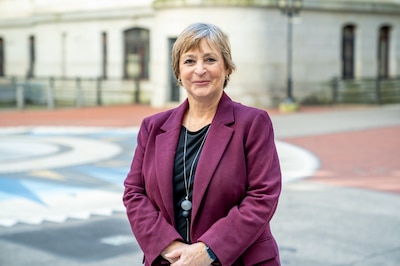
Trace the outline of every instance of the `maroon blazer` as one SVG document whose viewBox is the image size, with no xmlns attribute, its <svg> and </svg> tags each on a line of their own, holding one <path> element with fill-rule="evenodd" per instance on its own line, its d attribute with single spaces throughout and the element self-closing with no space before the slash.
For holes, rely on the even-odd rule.
<svg viewBox="0 0 400 266">
<path fill-rule="evenodd" d="M 275 145 L 273 129 L 269 115 L 264 111 L 234 102 L 224 93 L 221 99 L 199 159 L 194 179 L 191 230 L 191 242 L 203 241 L 214 251 L 222 265 L 253 265 L 276 257 L 279 262 L 278 248 L 270 230 L 270 221 L 276 209 L 281 189 L 281 172 Z M 183 117 L 188 105 L 187 100 L 177 108 L 151 116 L 143 120 L 138 134 L 137 145 L 129 173 L 124 183 L 125 190 L 123 199 L 132 230 L 145 256 L 145 265 L 158 265 L 160 253 L 174 240 L 183 240 L 174 227 L 173 176 L 174 160 Z"/>
</svg>

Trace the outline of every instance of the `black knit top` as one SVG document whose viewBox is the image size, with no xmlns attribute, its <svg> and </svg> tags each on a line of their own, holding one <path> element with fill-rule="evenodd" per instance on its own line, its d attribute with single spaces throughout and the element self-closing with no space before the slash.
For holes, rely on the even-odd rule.
<svg viewBox="0 0 400 266">
<path fill-rule="evenodd" d="M 186 196 L 186 192 L 183 171 L 184 171 L 183 162 L 186 128 L 182 126 L 181 130 L 175 158 L 173 178 L 174 207 L 175 213 L 176 228 L 185 241 L 187 238 L 187 222 L 185 217 L 183 217 L 183 210 L 180 205 Z M 187 134 L 186 161 L 186 178 L 188 182 L 190 178 L 190 171 L 197 152 L 201 148 L 201 144 L 210 125 L 208 125 L 195 132 L 188 131 Z M 193 190 L 193 186 L 197 164 L 200 157 L 199 153 L 193 166 L 192 175 L 189 193 L 189 200 L 192 201 Z M 191 213 L 189 219 L 191 218 Z"/>
</svg>

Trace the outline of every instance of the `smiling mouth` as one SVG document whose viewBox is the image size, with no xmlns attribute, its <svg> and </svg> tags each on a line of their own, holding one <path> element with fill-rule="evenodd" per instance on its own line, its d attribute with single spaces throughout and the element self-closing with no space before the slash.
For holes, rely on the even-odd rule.
<svg viewBox="0 0 400 266">
<path fill-rule="evenodd" d="M 209 81 L 205 80 L 203 81 L 194 81 L 193 84 L 200 85 L 205 85 L 209 84 Z"/>
</svg>

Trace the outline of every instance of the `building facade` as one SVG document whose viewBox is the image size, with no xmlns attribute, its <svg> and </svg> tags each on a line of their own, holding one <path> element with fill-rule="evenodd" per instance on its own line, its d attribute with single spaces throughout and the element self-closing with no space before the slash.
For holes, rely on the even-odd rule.
<svg viewBox="0 0 400 266">
<path fill-rule="evenodd" d="M 184 89 L 178 87 L 170 66 L 170 50 L 176 38 L 186 25 L 195 22 L 207 22 L 216 24 L 228 34 L 232 47 L 233 59 L 237 66 L 226 89 L 233 98 L 247 104 L 263 108 L 277 105 L 287 95 L 288 61 L 288 17 L 280 11 L 276 0 L 57 0 L 0 0 L 0 77 L 71 77 L 117 79 L 127 82 L 137 79 L 140 83 L 140 99 L 157 108 L 182 101 L 185 97 Z M 292 20 L 291 57 L 293 96 L 300 102 L 311 101 L 323 102 L 331 96 L 330 82 L 334 77 L 349 79 L 380 76 L 387 77 L 400 76 L 400 0 L 304 0 L 300 13 Z"/>
</svg>

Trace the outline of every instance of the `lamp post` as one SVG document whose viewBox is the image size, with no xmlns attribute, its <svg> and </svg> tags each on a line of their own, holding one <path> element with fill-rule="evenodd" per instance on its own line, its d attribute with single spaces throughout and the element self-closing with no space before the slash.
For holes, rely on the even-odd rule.
<svg viewBox="0 0 400 266">
<path fill-rule="evenodd" d="M 292 94 L 292 31 L 293 17 L 299 14 L 303 6 L 303 0 L 277 0 L 278 6 L 282 13 L 287 16 L 288 20 L 287 25 L 287 80 L 287 94 L 282 106 L 296 109 L 292 111 L 297 111 L 298 105 L 296 104 Z"/>
<path fill-rule="evenodd" d="M 138 54 L 129 54 L 128 57 L 127 73 L 134 79 L 135 89 L 134 93 L 135 103 L 140 103 L 140 72 L 141 74 L 140 55 Z"/>
</svg>

